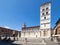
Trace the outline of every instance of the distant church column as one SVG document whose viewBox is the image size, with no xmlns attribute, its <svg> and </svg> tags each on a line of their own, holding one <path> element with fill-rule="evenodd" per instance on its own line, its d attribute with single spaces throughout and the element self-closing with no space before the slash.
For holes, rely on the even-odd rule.
<svg viewBox="0 0 60 45">
<path fill-rule="evenodd" d="M 44 31 L 42 29 L 42 39 L 44 36 Z"/>
<path fill-rule="evenodd" d="M 40 32 L 40 38 L 41 36 L 41 30 Z"/>
<path fill-rule="evenodd" d="M 19 33 L 18 31 L 17 40 L 19 39 Z"/>
</svg>

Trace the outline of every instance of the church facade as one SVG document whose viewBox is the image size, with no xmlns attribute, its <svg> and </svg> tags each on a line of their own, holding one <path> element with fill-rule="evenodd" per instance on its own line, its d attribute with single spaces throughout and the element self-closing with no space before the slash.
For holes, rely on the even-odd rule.
<svg viewBox="0 0 60 45">
<path fill-rule="evenodd" d="M 40 26 L 37 26 L 27 27 L 26 24 L 23 25 L 21 33 L 21 37 L 24 38 L 50 38 L 51 36 L 51 26 L 50 28 L 51 24 L 50 26 L 51 22 L 51 4 L 52 3 L 48 2 L 43 4 L 40 6 Z"/>
</svg>

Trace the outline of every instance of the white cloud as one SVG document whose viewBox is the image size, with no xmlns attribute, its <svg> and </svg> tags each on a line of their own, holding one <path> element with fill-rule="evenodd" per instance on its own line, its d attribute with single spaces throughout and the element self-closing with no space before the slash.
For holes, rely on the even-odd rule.
<svg viewBox="0 0 60 45">
<path fill-rule="evenodd" d="M 7 29 L 11 28 L 8 26 L 4 26 L 4 28 L 9 28 Z"/>
</svg>

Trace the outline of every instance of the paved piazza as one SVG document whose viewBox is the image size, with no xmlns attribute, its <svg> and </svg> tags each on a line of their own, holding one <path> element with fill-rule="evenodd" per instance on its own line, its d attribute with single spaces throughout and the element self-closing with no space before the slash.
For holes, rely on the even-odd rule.
<svg viewBox="0 0 60 45">
<path fill-rule="evenodd" d="M 21 40 L 13 42 L 13 43 L 21 45 L 60 45 L 60 43 L 56 41 L 52 41 L 48 39 L 44 40 L 44 42 L 40 39 L 41 40 L 35 39 L 30 39 L 29 41 L 29 38 L 26 42 L 26 40 L 22 40 L 21 38 Z"/>
<path fill-rule="evenodd" d="M 13 43 L 23 45 L 60 45 L 60 43 L 56 42 L 45 43 L 37 42 L 29 42 L 25 43 L 25 42 L 20 43 L 20 41 L 16 41 Z"/>
</svg>

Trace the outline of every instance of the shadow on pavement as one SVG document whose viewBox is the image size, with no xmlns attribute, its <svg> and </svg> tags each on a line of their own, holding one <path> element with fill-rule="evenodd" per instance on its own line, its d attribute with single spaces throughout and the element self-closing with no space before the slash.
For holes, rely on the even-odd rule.
<svg viewBox="0 0 60 45">
<path fill-rule="evenodd" d="M 22 45 L 20 44 L 13 44 L 14 40 L 9 39 L 11 38 L 7 39 L 5 38 L 2 40 L 0 40 L 0 45 Z"/>
</svg>

